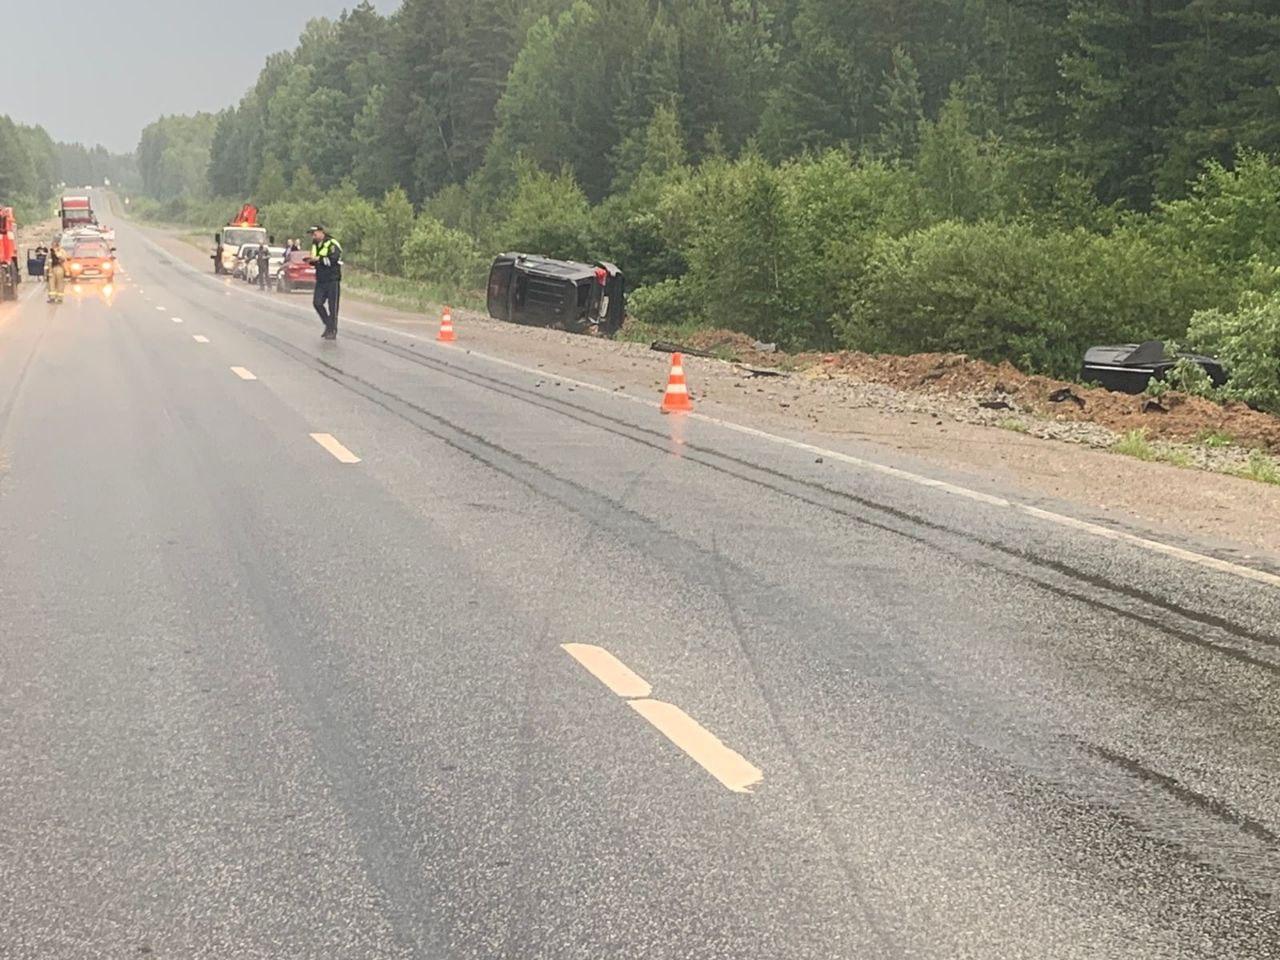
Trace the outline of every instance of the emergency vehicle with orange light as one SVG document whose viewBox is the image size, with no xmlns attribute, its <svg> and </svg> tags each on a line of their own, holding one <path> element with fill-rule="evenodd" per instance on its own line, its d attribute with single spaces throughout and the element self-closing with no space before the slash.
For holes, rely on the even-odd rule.
<svg viewBox="0 0 1280 960">
<path fill-rule="evenodd" d="M 269 239 L 266 229 L 257 222 L 258 209 L 251 204 L 245 204 L 236 216 L 229 221 L 226 227 L 214 235 L 215 247 L 212 256 L 215 274 L 232 274 L 240 248 L 246 244 L 267 244 Z"/>
</svg>

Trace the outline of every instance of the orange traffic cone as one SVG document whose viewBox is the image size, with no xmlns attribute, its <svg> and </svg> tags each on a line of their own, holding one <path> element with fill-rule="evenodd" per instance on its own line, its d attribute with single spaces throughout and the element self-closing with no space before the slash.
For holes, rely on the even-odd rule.
<svg viewBox="0 0 1280 960">
<path fill-rule="evenodd" d="M 666 391 L 660 409 L 663 414 L 691 412 L 693 408 L 684 375 L 682 353 L 673 353 L 671 362 L 672 364 Z"/>
<path fill-rule="evenodd" d="M 456 337 L 452 321 L 451 308 L 446 306 L 443 311 L 440 328 L 437 339 L 441 342 L 456 342 Z"/>
</svg>

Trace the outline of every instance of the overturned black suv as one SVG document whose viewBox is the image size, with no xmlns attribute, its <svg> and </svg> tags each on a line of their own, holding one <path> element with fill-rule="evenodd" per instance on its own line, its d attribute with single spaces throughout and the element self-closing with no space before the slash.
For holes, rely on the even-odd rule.
<svg viewBox="0 0 1280 960">
<path fill-rule="evenodd" d="M 488 313 L 496 319 L 530 325 L 556 327 L 575 332 L 597 332 L 607 335 L 615 334 L 622 326 L 625 308 L 625 285 L 623 275 L 615 265 L 603 262 L 592 264 L 558 260 L 536 255 L 510 253 L 497 256 L 491 268 L 487 291 Z"/>
</svg>

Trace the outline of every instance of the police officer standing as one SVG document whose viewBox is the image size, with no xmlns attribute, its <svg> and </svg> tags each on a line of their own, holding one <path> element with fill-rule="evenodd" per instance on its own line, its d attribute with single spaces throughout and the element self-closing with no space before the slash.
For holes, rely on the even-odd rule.
<svg viewBox="0 0 1280 960">
<path fill-rule="evenodd" d="M 268 244 L 263 244 L 259 246 L 256 257 L 257 263 L 257 278 L 258 286 L 262 289 L 266 289 L 268 283 L 270 268 L 270 248 L 269 244 L 273 240 L 269 240 Z"/>
<path fill-rule="evenodd" d="M 336 341 L 340 299 L 342 251 L 340 245 L 328 235 L 325 227 L 318 225 L 312 228 L 313 243 L 311 253 L 306 262 L 314 266 L 316 271 L 316 280 L 313 304 L 325 327 L 322 338 Z"/>
</svg>

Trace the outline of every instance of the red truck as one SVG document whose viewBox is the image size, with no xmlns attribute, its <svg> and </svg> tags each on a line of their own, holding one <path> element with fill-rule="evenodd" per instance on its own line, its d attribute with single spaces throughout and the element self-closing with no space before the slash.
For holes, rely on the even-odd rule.
<svg viewBox="0 0 1280 960">
<path fill-rule="evenodd" d="M 94 225 L 97 222 L 92 210 L 90 199 L 86 196 L 63 196 L 61 202 L 61 208 L 60 212 L 63 231 Z"/>
<path fill-rule="evenodd" d="M 17 225 L 13 209 L 9 207 L 0 207 L 0 300 L 15 300 L 21 276 L 18 263 L 17 240 Z"/>
</svg>

